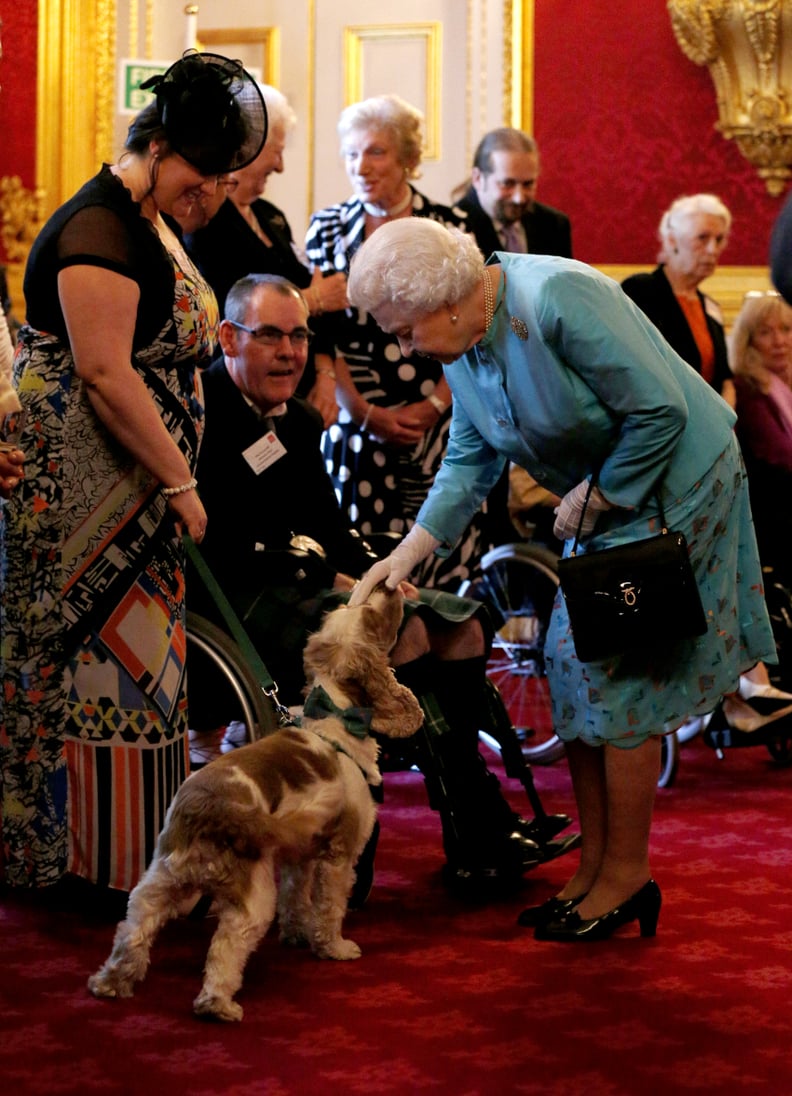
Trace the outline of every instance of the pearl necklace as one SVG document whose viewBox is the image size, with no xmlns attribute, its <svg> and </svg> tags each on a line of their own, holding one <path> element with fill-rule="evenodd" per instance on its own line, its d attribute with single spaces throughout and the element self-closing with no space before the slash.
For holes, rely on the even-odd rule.
<svg viewBox="0 0 792 1096">
<path fill-rule="evenodd" d="M 481 276 L 483 281 L 485 316 L 485 328 L 484 335 L 486 335 L 492 323 L 494 316 L 494 294 L 491 280 L 486 268 L 482 272 Z"/>
<path fill-rule="evenodd" d="M 364 209 L 370 216 L 378 218 L 394 217 L 405 211 L 412 201 L 412 192 L 408 185 L 406 196 L 393 207 L 389 209 L 384 208 L 373 203 L 364 202 Z"/>
</svg>

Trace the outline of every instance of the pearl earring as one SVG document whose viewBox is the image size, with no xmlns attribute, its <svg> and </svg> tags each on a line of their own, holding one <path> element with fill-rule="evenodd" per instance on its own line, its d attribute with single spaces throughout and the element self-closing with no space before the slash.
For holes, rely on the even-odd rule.
<svg viewBox="0 0 792 1096">
<path fill-rule="evenodd" d="M 457 323 L 459 318 L 458 314 L 451 314 L 450 316 L 450 320 L 452 324 L 456 324 Z"/>
</svg>

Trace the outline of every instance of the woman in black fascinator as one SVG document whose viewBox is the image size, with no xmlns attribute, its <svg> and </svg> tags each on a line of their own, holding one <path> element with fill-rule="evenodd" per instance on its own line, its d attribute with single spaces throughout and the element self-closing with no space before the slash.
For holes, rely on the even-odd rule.
<svg viewBox="0 0 792 1096">
<path fill-rule="evenodd" d="M 2 721 L 3 848 L 0 872 L 8 886 L 49 887 L 70 874 L 123 891 L 132 889 L 149 860 L 168 805 L 188 770 L 182 533 L 201 541 L 207 521 L 194 473 L 204 414 L 199 369 L 214 356 L 219 318 L 215 298 L 162 216 L 185 211 L 223 186 L 224 175 L 254 159 L 266 140 L 268 114 L 256 83 L 239 63 L 218 55 L 190 52 L 147 84 L 155 98 L 131 123 L 123 153 L 53 214 L 33 245 L 24 280 L 28 319 L 20 332 L 15 378 L 26 421 L 19 443 L 26 456 L 25 479 L 5 506 L 2 613 L 5 702 Z"/>
</svg>

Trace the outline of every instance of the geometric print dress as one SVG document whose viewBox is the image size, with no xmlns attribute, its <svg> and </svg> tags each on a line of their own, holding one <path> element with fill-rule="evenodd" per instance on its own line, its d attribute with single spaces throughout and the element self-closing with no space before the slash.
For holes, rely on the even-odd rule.
<svg viewBox="0 0 792 1096">
<path fill-rule="evenodd" d="M 13 886 L 41 886 L 54 883 L 67 871 L 124 891 L 133 887 L 149 862 L 168 807 L 188 771 L 185 653 L 185 584 L 183 551 L 159 483 L 115 440 L 96 417 L 64 341 L 26 326 L 21 331 L 15 371 L 27 421 L 21 444 L 26 454 L 25 477 L 0 522 L 4 545 L 0 607 L 4 692 L 0 734 L 4 875 Z M 173 438 L 194 471 L 203 423 L 203 401 L 199 367 L 212 360 L 219 318 L 214 294 L 186 258 L 179 263 L 163 249 L 175 271 L 174 303 L 164 326 L 148 345 L 135 347 L 133 361 Z"/>
</svg>

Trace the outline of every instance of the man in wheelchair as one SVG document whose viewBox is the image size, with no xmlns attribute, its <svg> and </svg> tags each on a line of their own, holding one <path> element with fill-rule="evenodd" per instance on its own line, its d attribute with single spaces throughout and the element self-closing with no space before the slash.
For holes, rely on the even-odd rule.
<svg viewBox="0 0 792 1096">
<path fill-rule="evenodd" d="M 223 357 L 202 374 L 207 416 L 196 479 L 209 520 L 201 551 L 278 684 L 281 701 L 299 705 L 303 689 L 302 651 L 308 635 L 318 628 L 324 613 L 347 600 L 350 590 L 376 557 L 369 545 L 346 525 L 321 456 L 322 417 L 295 393 L 305 365 L 310 337 L 307 307 L 298 289 L 284 279 L 269 275 L 250 275 L 235 283 L 228 295 L 219 335 Z M 479 730 L 503 723 L 504 708 L 486 680 L 485 669 L 494 623 L 483 603 L 406 584 L 405 622 L 391 658 L 398 680 L 413 690 L 425 713 L 425 725 L 407 744 L 407 753 L 400 758 L 386 757 L 384 767 L 415 764 L 424 775 L 431 805 L 440 813 L 446 859 L 444 875 L 450 885 L 475 892 L 518 885 L 525 870 L 575 847 L 578 835 L 552 840 L 569 818 L 543 815 L 549 830 L 516 814 L 504 799 L 498 779 L 488 769 L 478 750 Z M 217 613 L 206 601 L 201 582 L 189 582 L 189 608 L 217 621 Z"/>
</svg>

